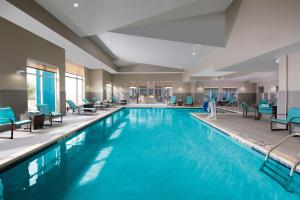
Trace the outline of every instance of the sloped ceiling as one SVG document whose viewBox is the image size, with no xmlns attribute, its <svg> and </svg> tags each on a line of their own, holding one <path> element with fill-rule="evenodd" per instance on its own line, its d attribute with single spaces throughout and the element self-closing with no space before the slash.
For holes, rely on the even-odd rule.
<svg viewBox="0 0 300 200">
<path fill-rule="evenodd" d="M 74 1 L 67 0 L 63 1 L 59 0 L 35 0 L 42 6 L 55 16 L 79 35 L 83 37 L 90 36 L 97 42 L 96 37 L 100 40 L 101 46 L 104 46 L 115 59 L 115 64 L 121 66 L 128 62 L 131 65 L 135 63 L 182 69 L 188 69 L 194 66 L 216 49 L 221 48 L 225 46 L 225 17 L 224 10 L 231 4 L 233 0 L 142 0 L 77 0 L 79 7 L 73 7 Z"/>
</svg>

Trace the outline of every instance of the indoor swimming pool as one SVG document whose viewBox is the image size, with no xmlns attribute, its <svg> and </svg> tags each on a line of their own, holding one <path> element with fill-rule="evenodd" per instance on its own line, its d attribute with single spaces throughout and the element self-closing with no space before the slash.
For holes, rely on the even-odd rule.
<svg viewBox="0 0 300 200">
<path fill-rule="evenodd" d="M 283 187 L 259 169 L 263 161 L 263 156 L 249 148 L 237 143 L 216 129 L 202 122 L 190 115 L 191 112 L 201 112 L 201 109 L 140 108 L 125 108 L 83 129 L 72 136 L 55 144 L 43 151 L 5 171 L 0 176 L 0 199 L 65 199 L 69 200 L 86 199 L 118 200 L 122 199 L 139 200 L 161 199 L 168 200 L 180 199 L 191 200 L 208 199 L 217 200 L 221 199 L 240 200 L 293 200 L 300 199 L 296 193 L 287 192 Z"/>
</svg>

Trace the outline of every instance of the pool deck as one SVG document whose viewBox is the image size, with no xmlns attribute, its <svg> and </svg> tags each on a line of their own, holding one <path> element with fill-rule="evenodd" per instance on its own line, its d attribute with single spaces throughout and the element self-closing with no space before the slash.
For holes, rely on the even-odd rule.
<svg viewBox="0 0 300 200">
<path fill-rule="evenodd" d="M 63 123 L 53 123 L 53 126 L 46 126 L 42 129 L 33 130 L 31 133 L 29 131 L 21 129 L 14 130 L 14 139 L 7 139 L 3 137 L 10 137 L 10 131 L 1 132 L 0 139 L 0 170 L 4 169 L 11 164 L 21 159 L 25 158 L 33 153 L 38 151 L 62 139 L 71 135 L 80 129 L 123 108 L 120 106 L 116 106 L 105 110 L 100 110 L 93 114 L 82 115 L 74 114 L 67 114 L 63 119 Z"/>
<path fill-rule="evenodd" d="M 235 140 L 264 154 L 266 154 L 270 148 L 271 148 L 281 140 L 285 137 L 289 135 L 289 131 L 270 131 L 270 119 L 266 118 L 259 120 L 255 120 L 252 118 L 242 118 L 242 113 L 219 113 L 216 120 L 211 119 L 207 119 L 207 114 L 199 113 L 192 113 L 192 115 L 200 120 L 205 122 L 218 129 L 225 133 Z M 271 154 L 272 158 L 273 158 L 288 166 L 291 166 L 300 159 L 300 153 L 299 155 L 300 147 L 300 137 L 292 137 L 285 143 L 276 149 Z M 297 171 L 300 171 L 298 166 Z"/>
</svg>

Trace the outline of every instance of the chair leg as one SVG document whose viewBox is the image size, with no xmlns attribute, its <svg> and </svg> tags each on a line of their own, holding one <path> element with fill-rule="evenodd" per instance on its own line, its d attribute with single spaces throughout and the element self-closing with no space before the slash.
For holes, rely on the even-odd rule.
<svg viewBox="0 0 300 200">
<path fill-rule="evenodd" d="M 11 124 L 11 135 L 10 139 L 13 139 L 13 136 L 14 126 L 15 125 Z"/>
<path fill-rule="evenodd" d="M 271 120 L 270 125 L 271 131 L 273 131 L 273 122 Z"/>
<path fill-rule="evenodd" d="M 291 123 L 288 123 L 287 128 L 289 132 L 290 135 L 292 132 L 292 128 L 293 128 Z"/>
</svg>

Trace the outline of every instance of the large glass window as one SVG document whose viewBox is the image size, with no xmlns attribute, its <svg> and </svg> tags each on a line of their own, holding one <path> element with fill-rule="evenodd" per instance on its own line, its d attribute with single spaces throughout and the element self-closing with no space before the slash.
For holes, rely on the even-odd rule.
<svg viewBox="0 0 300 200">
<path fill-rule="evenodd" d="M 204 94 L 205 98 L 209 98 L 207 99 L 209 100 L 213 99 L 218 100 L 218 88 L 205 88 L 204 90 Z"/>
<path fill-rule="evenodd" d="M 130 82 L 129 91 L 130 102 L 135 103 L 167 103 L 173 94 L 172 82 L 156 81 L 142 81 L 137 83 L 135 82 Z"/>
<path fill-rule="evenodd" d="M 133 86 L 130 86 L 129 91 L 129 98 L 131 103 L 137 103 L 138 97 L 138 92 L 137 87 Z"/>
<path fill-rule="evenodd" d="M 81 66 L 68 62 L 67 61 L 66 66 L 65 82 L 66 94 L 66 99 L 72 100 L 76 105 L 84 103 L 82 101 L 82 100 L 85 96 L 85 87 L 84 72 L 84 68 Z"/>
<path fill-rule="evenodd" d="M 31 111 L 36 110 L 36 105 L 41 104 L 47 104 L 49 107 L 51 111 L 59 110 L 59 89 L 57 69 L 53 67 L 50 67 L 42 65 L 32 64 L 32 61 L 29 68 L 28 66 L 27 69 L 27 84 L 28 106 L 28 110 Z"/>
<path fill-rule="evenodd" d="M 236 100 L 237 96 L 236 97 L 237 93 L 237 89 L 235 88 L 223 88 L 223 92 L 222 96 L 223 94 L 222 100 L 231 101 L 232 101 Z"/>
<path fill-rule="evenodd" d="M 110 101 L 111 103 L 112 99 L 112 84 L 110 83 L 106 83 L 105 88 L 106 96 L 106 100 Z"/>
</svg>

